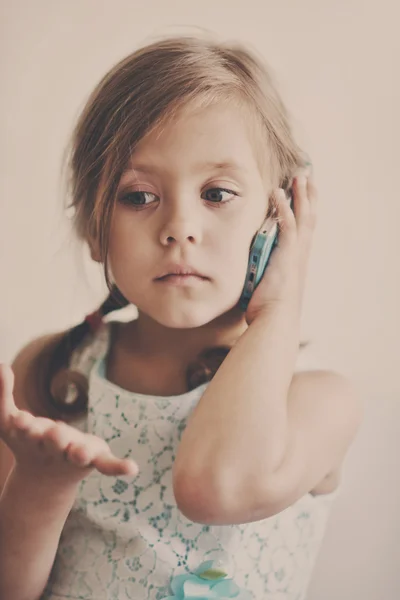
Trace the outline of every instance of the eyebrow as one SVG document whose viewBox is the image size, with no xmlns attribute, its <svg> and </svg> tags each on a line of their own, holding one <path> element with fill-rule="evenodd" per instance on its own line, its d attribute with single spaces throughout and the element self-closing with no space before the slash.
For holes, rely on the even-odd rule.
<svg viewBox="0 0 400 600">
<path fill-rule="evenodd" d="M 209 161 L 205 162 L 196 164 L 193 170 L 196 173 L 213 170 L 216 171 L 223 171 L 227 170 L 236 171 L 246 171 L 247 169 L 233 160 L 226 160 L 224 161 L 215 162 Z M 124 174 L 130 171 L 137 171 L 143 173 L 149 174 L 153 173 L 157 167 L 139 163 L 133 165 L 124 172 Z"/>
</svg>

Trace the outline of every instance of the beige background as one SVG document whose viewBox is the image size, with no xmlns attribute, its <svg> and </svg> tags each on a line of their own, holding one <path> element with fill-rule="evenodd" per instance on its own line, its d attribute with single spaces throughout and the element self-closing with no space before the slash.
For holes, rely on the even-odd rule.
<svg viewBox="0 0 400 600">
<path fill-rule="evenodd" d="M 296 132 L 313 159 L 320 198 L 319 218 L 305 299 L 303 331 L 314 339 L 314 349 L 322 362 L 349 375 L 359 386 L 367 407 L 365 423 L 347 458 L 342 495 L 334 508 L 307 600 L 394 600 L 400 597 L 400 481 L 400 394 L 399 373 L 400 302 L 399 185 L 397 176 L 400 159 L 399 10 L 397 1 L 368 2 L 364 0 L 244 1 L 103 1 L 5 0 L 1 1 L 1 170 L 0 263 L 2 284 L 0 328 L 0 358 L 8 362 L 21 344 L 38 334 L 74 324 L 98 304 L 104 293 L 100 272 L 73 244 L 63 211 L 60 167 L 63 149 L 73 123 L 89 91 L 114 62 L 155 35 L 188 31 L 184 26 L 205 27 L 226 37 L 248 41 L 264 55 L 276 72 L 282 92 L 292 114 Z"/>
</svg>

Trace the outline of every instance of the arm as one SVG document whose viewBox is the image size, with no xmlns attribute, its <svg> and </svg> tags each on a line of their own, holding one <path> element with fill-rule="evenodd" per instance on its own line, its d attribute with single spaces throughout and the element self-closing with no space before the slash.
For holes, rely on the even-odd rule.
<svg viewBox="0 0 400 600">
<path fill-rule="evenodd" d="M 0 443 L 0 462 L 1 466 L 0 495 L 0 598 L 16 600 L 39 600 L 46 585 L 55 557 L 61 532 L 74 501 L 79 482 L 95 468 L 105 475 L 135 475 L 138 468 L 131 460 L 115 458 L 105 441 L 93 435 L 83 433 L 64 423 L 43 417 L 38 417 L 28 410 L 26 398 L 30 398 L 30 403 L 40 415 L 40 394 L 35 383 L 36 354 L 39 349 L 37 343 L 32 342 L 27 348 L 23 349 L 13 363 L 15 383 L 13 373 L 6 365 L 0 365 L 0 437 L 4 443 Z"/>
<path fill-rule="evenodd" d="M 195 521 L 223 524 L 248 522 L 266 518 L 281 511 L 308 492 L 341 463 L 361 421 L 362 410 L 358 396 L 345 378 L 330 371 L 311 371 L 293 374 L 298 345 L 298 327 L 296 317 L 288 310 L 281 309 L 270 314 L 268 319 L 255 320 L 237 342 L 223 363 L 194 411 L 182 438 L 174 466 L 174 483 L 177 502 L 186 516 Z"/>
<path fill-rule="evenodd" d="M 14 456 L 7 445 L 0 440 L 0 598 L 12 598 L 16 600 L 35 600 L 39 599 L 46 585 L 55 556 L 61 532 L 75 497 L 76 485 L 52 490 L 37 478 L 23 477 L 15 466 Z M 32 412 L 32 408 L 26 404 L 26 397 L 30 398 L 32 405 L 38 409 L 34 414 L 44 414 L 40 409 L 40 399 L 36 389 L 36 378 L 31 365 L 36 365 L 38 356 L 51 349 L 58 340 L 60 334 L 43 336 L 32 341 L 23 348 L 14 359 L 12 366 L 15 375 L 14 390 L 15 405 L 21 410 Z"/>
<path fill-rule="evenodd" d="M 30 479 L 19 474 L 17 469 L 13 469 L 7 480 L 0 499 L 0 598 L 9 598 L 15 600 L 39 600 L 47 583 L 56 553 L 61 532 L 74 500 L 77 486 L 73 485 L 53 490 L 49 485 L 43 486 L 40 481 Z"/>
<path fill-rule="evenodd" d="M 296 312 L 282 309 L 270 314 L 268 319 L 255 320 L 235 344 L 217 372 L 194 411 L 183 434 L 174 466 L 174 476 L 177 499 L 187 511 L 196 497 L 193 511 L 203 513 L 214 507 L 217 514 L 224 512 L 228 514 L 239 512 L 251 498 L 256 502 L 260 495 L 260 488 L 266 488 L 271 485 L 271 476 L 282 462 L 287 445 L 288 428 L 287 407 L 286 401 L 298 350 L 298 320 Z M 206 506 L 199 506 L 202 498 Z"/>
<path fill-rule="evenodd" d="M 282 510 L 313 489 L 340 465 L 361 421 L 362 409 L 358 395 L 344 377 L 332 372 L 311 372 L 293 375 L 298 350 L 301 308 L 308 260 L 316 218 L 317 193 L 311 174 L 294 179 L 294 206 L 292 212 L 281 189 L 276 195 L 279 222 L 279 241 L 270 258 L 268 267 L 252 297 L 246 313 L 248 328 L 229 353 L 194 411 L 181 440 L 173 470 L 174 493 L 181 511 L 194 521 L 223 524 L 248 522 L 266 518 Z"/>
</svg>

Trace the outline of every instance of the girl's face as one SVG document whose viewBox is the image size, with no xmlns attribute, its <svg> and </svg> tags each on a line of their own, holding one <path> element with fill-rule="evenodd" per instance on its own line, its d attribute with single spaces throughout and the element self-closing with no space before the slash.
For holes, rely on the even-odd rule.
<svg viewBox="0 0 400 600">
<path fill-rule="evenodd" d="M 117 202 L 111 223 L 109 253 L 109 266 L 114 281 L 125 297 L 141 311 L 163 326 L 174 328 L 191 328 L 205 325 L 236 306 L 240 297 L 246 273 L 250 244 L 267 211 L 269 191 L 258 168 L 248 123 L 240 109 L 228 106 L 213 106 L 194 113 L 183 115 L 160 132 L 153 132 L 140 141 L 120 182 Z M 174 269 L 178 265 L 196 270 L 203 277 L 158 278 Z"/>
</svg>

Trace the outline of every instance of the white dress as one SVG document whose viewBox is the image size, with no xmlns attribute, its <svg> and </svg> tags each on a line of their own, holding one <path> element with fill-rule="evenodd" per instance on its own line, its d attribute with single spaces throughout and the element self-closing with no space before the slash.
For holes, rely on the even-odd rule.
<svg viewBox="0 0 400 600">
<path fill-rule="evenodd" d="M 140 472 L 136 478 L 104 476 L 95 470 L 81 482 L 74 504 L 63 529 L 51 575 L 41 600 L 87 599 L 94 600 L 142 600 L 226 598 L 268 600 L 304 600 L 332 503 L 338 492 L 315 496 L 307 494 L 290 507 L 267 519 L 239 525 L 209 526 L 191 522 L 177 508 L 172 487 L 172 466 L 180 439 L 188 417 L 208 384 L 177 396 L 162 397 L 146 395 L 125 390 L 105 378 L 105 362 L 110 340 L 110 323 L 105 323 L 72 357 L 70 365 L 89 376 L 89 414 L 77 426 L 106 440 L 117 457 L 132 457 L 139 464 Z M 300 351 L 295 371 L 313 368 Z"/>
</svg>

